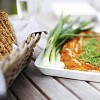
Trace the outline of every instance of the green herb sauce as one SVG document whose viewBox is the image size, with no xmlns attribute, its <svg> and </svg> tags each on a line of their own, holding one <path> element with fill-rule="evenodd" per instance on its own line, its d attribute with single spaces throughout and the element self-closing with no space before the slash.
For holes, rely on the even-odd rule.
<svg viewBox="0 0 100 100">
<path fill-rule="evenodd" d="M 92 65 L 100 67 L 100 41 L 94 38 L 92 38 L 84 42 L 83 46 L 82 47 L 83 52 L 78 56 L 78 59 L 82 60 L 91 64 Z"/>
</svg>

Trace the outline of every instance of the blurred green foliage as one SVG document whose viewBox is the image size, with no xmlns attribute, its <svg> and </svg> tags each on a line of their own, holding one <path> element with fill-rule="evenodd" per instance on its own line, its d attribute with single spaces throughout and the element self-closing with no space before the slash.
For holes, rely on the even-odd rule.
<svg viewBox="0 0 100 100">
<path fill-rule="evenodd" d="M 25 2 L 24 1 L 22 5 L 23 7 L 23 11 L 26 11 L 27 9 L 27 3 Z"/>
<path fill-rule="evenodd" d="M 5 11 L 9 14 L 16 14 L 17 13 L 16 4 L 16 0 L 0 0 L 0 9 Z"/>
<path fill-rule="evenodd" d="M 0 0 L 0 9 L 6 11 L 9 15 L 13 14 L 17 14 L 16 1 L 17 0 Z M 24 12 L 27 8 L 26 2 L 23 2 L 22 4 Z"/>
</svg>

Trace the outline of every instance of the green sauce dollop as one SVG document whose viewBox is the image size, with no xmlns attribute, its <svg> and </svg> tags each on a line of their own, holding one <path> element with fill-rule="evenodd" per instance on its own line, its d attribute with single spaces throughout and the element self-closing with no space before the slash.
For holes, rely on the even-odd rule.
<svg viewBox="0 0 100 100">
<path fill-rule="evenodd" d="M 78 56 L 78 60 L 79 59 L 91 64 L 92 65 L 100 67 L 100 41 L 94 38 L 92 38 L 84 42 L 82 49 L 84 51 Z"/>
</svg>

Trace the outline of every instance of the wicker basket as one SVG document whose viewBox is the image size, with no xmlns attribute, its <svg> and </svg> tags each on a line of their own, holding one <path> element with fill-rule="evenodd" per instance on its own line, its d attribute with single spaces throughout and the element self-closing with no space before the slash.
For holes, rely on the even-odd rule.
<svg viewBox="0 0 100 100">
<path fill-rule="evenodd" d="M 33 50 L 33 49 L 36 45 L 40 38 L 42 32 L 37 32 L 33 33 L 29 36 L 28 37 L 20 46 L 9 55 L 5 57 L 4 57 L 3 61 L 2 59 L 1 68 L 2 70 L 6 81 L 7 87 L 10 87 L 13 82 L 18 75 L 26 65 L 30 62 Z"/>
</svg>

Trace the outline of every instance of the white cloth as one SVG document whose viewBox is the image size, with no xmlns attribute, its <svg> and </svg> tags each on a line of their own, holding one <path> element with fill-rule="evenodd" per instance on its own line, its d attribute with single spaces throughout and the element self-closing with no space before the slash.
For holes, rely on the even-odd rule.
<svg viewBox="0 0 100 100">
<path fill-rule="evenodd" d="M 22 43 L 22 41 L 27 40 L 25 39 L 29 36 L 28 35 L 34 32 L 44 31 L 45 30 L 46 32 L 46 27 L 42 27 L 44 26 L 38 24 L 35 20 L 25 20 L 19 21 L 15 20 L 17 21 L 12 21 L 12 24 L 14 28 L 16 37 L 17 39 L 18 44 Z"/>
<path fill-rule="evenodd" d="M 15 36 L 16 34 L 17 41 L 19 45 L 25 40 L 27 40 L 25 39 L 29 36 L 28 35 L 34 32 L 42 31 L 46 30 L 42 27 L 40 26 L 42 25 L 37 24 L 35 20 L 27 21 L 29 20 L 24 21 L 26 20 L 22 21 L 15 20 L 17 21 L 12 21 L 12 24 L 15 31 Z M 0 69 L 0 100 L 2 96 L 6 94 L 6 85 L 4 77 L 2 73 L 1 68 Z M 11 46 L 13 46 L 13 50 L 14 50 L 18 47 L 14 44 Z M 0 65 L 1 67 L 1 63 L 0 61 Z"/>
<path fill-rule="evenodd" d="M 6 86 L 4 78 L 0 67 L 0 100 L 1 98 L 1 97 L 5 95 L 6 91 Z"/>
</svg>

